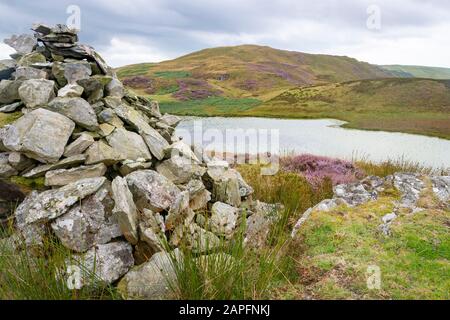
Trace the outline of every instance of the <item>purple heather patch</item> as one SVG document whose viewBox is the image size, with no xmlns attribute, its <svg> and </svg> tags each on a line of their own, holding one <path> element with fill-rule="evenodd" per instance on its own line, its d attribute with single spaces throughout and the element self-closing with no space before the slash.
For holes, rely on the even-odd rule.
<svg viewBox="0 0 450 320">
<path fill-rule="evenodd" d="M 281 165 L 284 170 L 301 174 L 314 186 L 318 186 L 323 180 L 327 178 L 331 179 L 333 185 L 351 183 L 356 181 L 363 176 L 363 172 L 354 166 L 351 162 L 343 160 L 320 156 L 316 156 L 308 154 L 285 157 L 281 159 Z"/>
<path fill-rule="evenodd" d="M 144 76 L 133 76 L 135 77 L 128 78 L 124 80 L 123 79 L 123 84 L 132 88 L 141 89 L 150 87 L 152 84 L 152 80 Z"/>
<path fill-rule="evenodd" d="M 179 88 L 177 92 L 172 95 L 176 99 L 184 101 L 189 100 L 194 100 L 205 99 L 212 96 L 220 96 L 223 92 L 219 90 L 215 89 L 206 81 L 202 79 L 194 79 L 181 79 L 177 81 Z"/>
</svg>

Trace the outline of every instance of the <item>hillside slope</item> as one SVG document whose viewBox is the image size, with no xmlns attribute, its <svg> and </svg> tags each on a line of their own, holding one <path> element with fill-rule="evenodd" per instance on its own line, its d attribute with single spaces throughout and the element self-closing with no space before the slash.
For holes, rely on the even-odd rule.
<svg viewBox="0 0 450 320">
<path fill-rule="evenodd" d="M 446 138 L 450 138 L 450 80 L 412 79 L 388 79 L 368 80 L 291 89 L 268 101 L 262 105 L 249 110 L 246 114 L 258 116 L 271 116 L 301 118 L 319 118 L 330 117 L 349 121 L 348 127 L 375 130 L 382 130 L 424 134 Z"/>
<path fill-rule="evenodd" d="M 385 65 L 380 67 L 398 77 L 408 77 L 406 78 L 414 77 L 419 78 L 440 79 L 450 79 L 450 68 L 429 67 L 421 66 L 392 65 Z"/>
<path fill-rule="evenodd" d="M 155 64 L 141 64 L 123 67 L 118 69 L 118 74 L 127 86 L 143 93 L 179 100 L 201 99 L 213 96 L 220 96 L 228 98 L 254 97 L 263 100 L 274 96 L 286 89 L 296 86 L 304 86 L 356 80 L 390 77 L 391 73 L 378 67 L 349 57 L 311 54 L 273 49 L 265 46 L 245 45 L 232 47 L 221 47 L 202 50 L 176 59 Z"/>
</svg>

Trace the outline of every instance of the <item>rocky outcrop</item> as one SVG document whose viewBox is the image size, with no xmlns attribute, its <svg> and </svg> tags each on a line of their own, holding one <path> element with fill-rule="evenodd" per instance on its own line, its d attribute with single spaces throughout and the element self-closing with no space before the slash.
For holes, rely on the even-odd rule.
<svg viewBox="0 0 450 320">
<path fill-rule="evenodd" d="M 373 176 L 368 177 L 357 183 L 345 184 L 334 187 L 334 198 L 324 200 L 315 206 L 307 210 L 297 222 L 292 231 L 291 236 L 294 238 L 303 224 L 307 221 L 311 214 L 330 211 L 339 206 L 348 206 L 352 207 L 362 205 L 370 201 L 375 201 L 385 190 L 393 188 L 400 193 L 400 197 L 394 204 L 394 211 L 382 217 L 379 228 L 382 233 L 387 236 L 391 234 L 390 229 L 390 225 L 398 216 L 397 212 L 402 208 L 414 213 L 422 209 L 418 207 L 420 199 L 424 192 L 428 189 L 437 200 L 444 206 L 450 207 L 450 176 L 430 176 L 413 173 L 396 173 L 385 178 Z M 430 183 L 431 187 L 427 187 L 427 183 Z"/>
</svg>

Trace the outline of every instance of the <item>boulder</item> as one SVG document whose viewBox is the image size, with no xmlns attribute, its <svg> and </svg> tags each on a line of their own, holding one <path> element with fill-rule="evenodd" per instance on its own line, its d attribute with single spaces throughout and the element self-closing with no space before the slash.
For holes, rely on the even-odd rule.
<svg viewBox="0 0 450 320">
<path fill-rule="evenodd" d="M 86 164 L 88 165 L 93 164 L 97 164 L 102 162 L 108 166 L 112 165 L 124 160 L 121 154 L 114 149 L 110 147 L 107 143 L 101 140 L 95 142 L 89 147 L 85 153 L 87 157 Z"/>
<path fill-rule="evenodd" d="M 392 183 L 396 189 L 400 191 L 402 195 L 401 200 L 401 205 L 405 207 L 415 207 L 416 203 L 420 196 L 420 194 L 425 187 L 425 183 L 421 179 L 419 174 L 409 173 L 395 173 L 395 174 L 386 178 L 386 180 Z"/>
<path fill-rule="evenodd" d="M 156 170 L 174 183 L 177 184 L 182 184 L 186 183 L 193 178 L 199 178 L 205 173 L 206 169 L 196 164 L 190 159 L 184 157 L 178 156 L 173 157 L 164 161 L 156 166 Z"/>
<path fill-rule="evenodd" d="M 34 161 L 30 159 L 21 153 L 17 152 L 11 152 L 8 157 L 8 161 L 10 165 L 20 172 L 33 166 L 34 165 Z"/>
<path fill-rule="evenodd" d="M 223 202 L 235 207 L 239 207 L 241 203 L 241 197 L 239 185 L 239 179 L 238 175 L 236 171 L 231 169 L 226 170 L 221 168 L 211 168 L 209 166 L 204 178 L 206 186 L 212 189 L 212 197 L 213 201 L 218 202 L 216 201 Z"/>
<path fill-rule="evenodd" d="M 92 72 L 90 64 L 86 61 L 75 61 L 77 62 L 72 62 L 64 64 L 64 76 L 69 84 L 75 84 L 80 80 L 89 79 L 90 75 L 91 77 Z"/>
<path fill-rule="evenodd" d="M 164 218 L 158 213 L 153 212 L 147 209 L 144 209 L 141 222 L 139 225 L 139 229 L 140 239 L 146 243 L 153 252 L 165 251 L 167 241 L 165 233 L 166 229 L 165 228 Z"/>
<path fill-rule="evenodd" d="M 138 159 L 138 161 L 134 161 L 128 160 L 123 161 L 121 167 L 119 168 L 119 172 L 120 172 L 122 176 L 126 176 L 131 173 L 135 171 L 150 169 L 152 167 L 152 163 L 143 161 L 141 161 L 145 159 Z"/>
<path fill-rule="evenodd" d="M 110 146 L 114 148 L 118 152 L 122 154 L 123 158 L 131 160 L 143 159 L 147 160 L 151 160 L 151 155 L 142 137 L 135 133 L 121 128 L 117 128 L 113 133 L 106 138 Z"/>
<path fill-rule="evenodd" d="M 111 96 L 119 98 L 123 98 L 125 94 L 125 90 L 122 84 L 118 79 L 114 78 L 113 78 L 110 83 L 106 86 L 106 94 L 107 96 Z"/>
<path fill-rule="evenodd" d="M 15 49 L 18 54 L 27 54 L 32 52 L 37 45 L 37 39 L 34 37 L 30 35 L 24 34 L 20 35 L 14 35 L 9 38 L 4 40 L 4 43 Z"/>
<path fill-rule="evenodd" d="M 450 201 L 450 176 L 436 176 L 431 178 L 433 191 L 434 193 L 440 201 L 449 203 Z"/>
<path fill-rule="evenodd" d="M 16 102 L 14 103 L 0 107 L 0 112 L 5 113 L 10 113 L 14 112 L 19 108 L 23 106 L 23 103 L 21 102 Z"/>
<path fill-rule="evenodd" d="M 23 177 L 28 178 L 36 178 L 44 176 L 47 171 L 54 170 L 69 168 L 77 166 L 84 163 L 86 159 L 86 155 L 78 154 L 61 160 L 53 164 L 42 165 L 38 166 L 23 174 Z"/>
<path fill-rule="evenodd" d="M 52 111 L 57 112 L 67 117 L 72 120 L 78 125 L 88 130 L 93 131 L 98 130 L 98 124 L 96 115 L 94 110 L 88 102 L 81 98 L 66 98 L 58 97 L 53 100 L 48 104 L 47 109 Z"/>
<path fill-rule="evenodd" d="M 44 70 L 36 69 L 38 68 L 26 67 L 20 67 L 16 69 L 15 74 L 15 79 L 18 80 L 25 80 L 42 79 L 46 79 L 48 78 L 48 74 Z"/>
<path fill-rule="evenodd" d="M 169 145 L 169 143 L 163 138 L 159 132 L 154 129 L 150 127 L 149 128 L 149 129 L 140 132 L 141 135 L 149 148 L 151 152 L 158 160 L 162 160 L 164 157 L 164 151 Z"/>
<path fill-rule="evenodd" d="M 14 59 L 3 59 L 5 60 L 0 60 L 0 80 L 9 80 L 11 79 L 14 72 L 15 72 L 16 62 Z"/>
<path fill-rule="evenodd" d="M 137 212 L 136 206 L 134 202 L 132 193 L 130 191 L 125 178 L 117 177 L 113 180 L 112 187 L 113 197 L 115 202 L 114 213 L 118 221 L 123 234 L 129 243 L 136 244 L 139 240 L 137 228 L 138 221 Z"/>
<path fill-rule="evenodd" d="M 12 166 L 10 164 L 8 160 L 9 156 L 9 153 L 0 153 L 0 178 L 5 178 L 5 179 L 9 178 L 18 174 L 18 171 Z"/>
<path fill-rule="evenodd" d="M 118 284 L 118 289 L 124 299 L 138 299 L 159 300 L 173 298 L 174 296 L 174 289 L 176 288 L 177 274 L 174 264 L 182 262 L 182 254 L 177 248 L 171 253 L 161 252 L 154 254 L 151 259 L 145 263 L 130 270 Z"/>
<path fill-rule="evenodd" d="M 21 99 L 19 95 L 19 88 L 22 84 L 24 82 L 20 81 L 10 80 L 1 80 L 0 83 L 0 104 L 10 104 L 15 102 Z"/>
<path fill-rule="evenodd" d="M 72 183 L 61 188 L 45 191 L 39 194 L 30 206 L 24 220 L 26 224 L 32 224 L 38 222 L 47 222 L 59 217 L 68 211 L 72 206 L 86 197 L 96 192 L 103 186 L 106 181 L 106 178 L 103 177 L 99 178 L 93 178 L 80 180 L 74 183 Z"/>
<path fill-rule="evenodd" d="M 191 147 L 184 142 L 183 141 L 179 141 L 174 143 L 168 147 L 164 150 L 165 156 L 167 158 L 177 157 L 182 157 L 190 160 L 195 164 L 201 164 L 201 162 L 192 150 Z"/>
<path fill-rule="evenodd" d="M 136 171 L 126 176 L 127 182 L 133 195 L 134 199 L 139 210 L 149 209 L 155 212 L 160 212 L 169 208 L 175 200 L 180 192 L 178 188 L 169 180 L 155 171 L 147 170 L 143 170 L 141 171 Z"/>
<path fill-rule="evenodd" d="M 188 191 L 183 191 L 180 193 L 178 193 L 170 207 L 168 214 L 165 221 L 165 228 L 168 230 L 173 230 L 176 226 L 180 224 L 191 214 L 191 210 L 189 208 L 189 201 L 190 199 Z"/>
<path fill-rule="evenodd" d="M 43 239 L 46 233 L 46 230 L 44 224 L 37 222 L 28 222 L 27 220 L 29 213 L 35 202 L 39 199 L 39 195 L 37 191 L 33 191 L 28 194 L 24 201 L 16 208 L 15 213 L 15 225 L 17 230 L 24 242 L 26 247 L 39 246 L 43 245 Z"/>
<path fill-rule="evenodd" d="M 82 179 L 101 177 L 105 175 L 107 168 L 102 162 L 100 164 L 88 166 L 82 166 L 70 169 L 62 169 L 50 171 L 46 172 L 45 177 L 45 185 L 51 187 L 64 186 Z"/>
<path fill-rule="evenodd" d="M 46 105 L 49 101 L 55 97 L 55 93 L 54 88 L 55 82 L 50 80 L 42 79 L 33 79 L 24 81 L 18 90 L 19 95 L 22 101 L 23 101 L 27 108 L 34 109 L 34 108 Z"/>
<path fill-rule="evenodd" d="M 160 118 L 160 122 L 161 121 L 172 127 L 176 127 L 181 121 L 182 120 L 180 117 L 173 115 L 166 114 Z"/>
<path fill-rule="evenodd" d="M 29 53 L 24 55 L 19 59 L 18 64 L 20 66 L 27 67 L 42 63 L 42 64 L 46 63 L 46 59 L 44 55 L 40 53 L 35 51 L 36 52 Z"/>
<path fill-rule="evenodd" d="M 95 142 L 95 141 L 92 136 L 86 133 L 82 133 L 75 141 L 70 144 L 66 146 L 64 153 L 64 157 L 69 157 L 81 154 L 89 147 Z"/>
<path fill-rule="evenodd" d="M 115 238 L 122 236 L 117 220 L 108 211 L 107 207 L 103 202 L 108 195 L 100 189 L 97 193 L 86 198 L 72 208 L 65 214 L 53 221 L 51 225 L 52 230 L 64 246 L 76 252 L 84 252 L 96 245 L 105 244 Z"/>
<path fill-rule="evenodd" d="M 53 163 L 58 161 L 62 155 L 67 142 L 75 127 L 75 125 L 71 120 L 64 116 L 44 109 L 37 109 L 25 115 L 7 127 L 3 140 L 3 144 L 10 150 L 21 152 L 30 158 L 46 163 Z"/>
<path fill-rule="evenodd" d="M 227 204 L 221 202 L 217 202 L 212 205 L 211 211 L 211 217 L 209 221 L 209 225 L 212 232 L 217 235 L 222 236 L 228 239 L 231 239 L 236 229 L 238 223 L 239 211 L 238 209 Z"/>
<path fill-rule="evenodd" d="M 73 256 L 74 264 L 69 261 L 65 264 L 69 266 L 74 265 L 78 265 L 83 272 L 83 276 L 81 282 L 83 286 L 93 285 L 99 280 L 107 284 L 112 284 L 128 272 L 130 268 L 134 265 L 134 260 L 132 252 L 132 246 L 128 243 L 124 241 L 119 241 L 95 246 L 85 253 Z"/>
<path fill-rule="evenodd" d="M 82 96 L 84 89 L 84 88 L 76 84 L 68 84 L 60 89 L 58 92 L 58 97 L 65 98 L 78 98 Z"/>
</svg>

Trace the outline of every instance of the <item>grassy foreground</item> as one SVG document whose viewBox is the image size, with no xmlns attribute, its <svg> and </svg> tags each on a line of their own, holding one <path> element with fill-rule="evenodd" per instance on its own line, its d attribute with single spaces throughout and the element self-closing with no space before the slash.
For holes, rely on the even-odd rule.
<svg viewBox="0 0 450 320">
<path fill-rule="evenodd" d="M 445 280 L 450 271 L 450 238 L 448 234 L 450 211 L 437 205 L 427 190 L 422 197 L 420 205 L 425 209 L 413 215 L 404 210 L 392 225 L 393 236 L 385 237 L 377 230 L 383 215 L 392 211 L 393 201 L 399 198 L 398 192 L 389 189 L 377 200 L 357 208 L 339 207 L 328 213 L 313 213 L 295 240 L 291 240 L 290 231 L 297 220 L 305 210 L 332 195 L 331 179 L 324 179 L 322 183 L 312 186 L 302 174 L 282 170 L 274 176 L 260 176 L 260 167 L 252 165 L 242 165 L 237 168 L 249 184 L 253 186 L 256 198 L 262 201 L 282 203 L 285 207 L 280 219 L 273 225 L 266 246 L 257 250 L 251 250 L 243 246 L 243 230 L 238 231 L 233 241 L 221 245 L 220 251 L 201 259 L 196 255 L 187 253 L 176 269 L 177 280 L 173 287 L 175 298 L 183 299 L 449 299 L 450 284 Z M 113 287 L 99 285 L 80 291 L 68 290 L 64 281 L 54 275 L 54 270 L 64 265 L 71 254 L 55 241 L 50 239 L 46 244 L 45 255 L 35 255 L 30 252 L 14 253 L 5 246 L 0 246 L 0 299 L 120 299 Z M 430 171 L 410 163 L 388 162 L 381 164 L 359 162 L 355 165 L 366 174 L 385 176 L 398 171 L 414 171 L 425 173 Z M 381 287 L 377 289 L 367 289 L 367 271 L 370 266 L 379 267 L 381 272 Z"/>
</svg>

